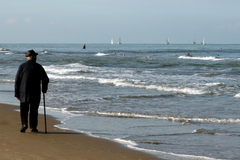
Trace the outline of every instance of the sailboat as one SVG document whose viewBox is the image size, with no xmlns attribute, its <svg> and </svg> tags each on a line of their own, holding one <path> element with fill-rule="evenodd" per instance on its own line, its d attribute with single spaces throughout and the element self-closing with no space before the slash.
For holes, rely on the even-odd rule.
<svg viewBox="0 0 240 160">
<path fill-rule="evenodd" d="M 169 44 L 169 39 L 170 38 L 166 37 L 166 43 L 164 44 Z"/>
<path fill-rule="evenodd" d="M 206 45 L 206 42 L 204 37 L 203 40 L 202 45 Z"/>
<path fill-rule="evenodd" d="M 193 40 L 192 44 L 196 44 L 195 39 L 195 35 L 193 36 Z"/>
<path fill-rule="evenodd" d="M 111 39 L 111 44 L 113 44 L 113 39 Z"/>
<path fill-rule="evenodd" d="M 119 41 L 118 44 L 121 44 L 121 37 L 119 37 Z"/>
</svg>

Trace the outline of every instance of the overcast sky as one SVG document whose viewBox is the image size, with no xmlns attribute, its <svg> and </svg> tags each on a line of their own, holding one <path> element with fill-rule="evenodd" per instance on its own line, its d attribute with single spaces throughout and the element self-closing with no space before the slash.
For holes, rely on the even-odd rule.
<svg viewBox="0 0 240 160">
<path fill-rule="evenodd" d="M 240 44 L 240 0 L 0 0 L 0 43 L 110 43 L 110 39 L 114 39 L 114 43 L 117 43 L 119 37 L 121 37 L 123 43 L 156 43 L 163 44 L 168 35 L 170 43 L 183 44 L 192 43 L 194 34 L 197 44 L 205 38 L 207 44 Z"/>
</svg>

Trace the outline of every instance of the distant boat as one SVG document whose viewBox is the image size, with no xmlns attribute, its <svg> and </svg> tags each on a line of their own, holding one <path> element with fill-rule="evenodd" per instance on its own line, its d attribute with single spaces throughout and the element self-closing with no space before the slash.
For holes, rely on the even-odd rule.
<svg viewBox="0 0 240 160">
<path fill-rule="evenodd" d="M 195 35 L 193 36 L 193 40 L 192 44 L 196 44 L 195 39 Z"/>
<path fill-rule="evenodd" d="M 113 44 L 113 39 L 111 39 L 111 44 Z"/>
<path fill-rule="evenodd" d="M 206 45 L 206 42 L 204 37 L 203 40 L 202 45 Z"/>
<path fill-rule="evenodd" d="M 169 44 L 169 39 L 170 38 L 166 37 L 166 43 L 164 44 Z"/>
<path fill-rule="evenodd" d="M 119 41 L 118 44 L 121 44 L 121 37 L 119 37 Z"/>
</svg>

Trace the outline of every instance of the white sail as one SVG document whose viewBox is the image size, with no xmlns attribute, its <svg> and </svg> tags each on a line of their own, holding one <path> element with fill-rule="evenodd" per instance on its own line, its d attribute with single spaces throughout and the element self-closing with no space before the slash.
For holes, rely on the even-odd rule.
<svg viewBox="0 0 240 160">
<path fill-rule="evenodd" d="M 118 44 L 121 44 L 121 37 L 119 37 L 119 41 Z"/>
<path fill-rule="evenodd" d="M 193 36 L 193 40 L 192 44 L 196 44 L 195 39 L 195 35 Z"/>
<path fill-rule="evenodd" d="M 164 44 L 169 44 L 169 39 L 170 38 L 166 37 L 166 43 Z"/>
<path fill-rule="evenodd" d="M 203 40 L 202 45 L 206 45 L 206 42 L 204 37 Z"/>
<path fill-rule="evenodd" d="M 111 44 L 113 44 L 113 39 L 111 39 Z"/>
</svg>

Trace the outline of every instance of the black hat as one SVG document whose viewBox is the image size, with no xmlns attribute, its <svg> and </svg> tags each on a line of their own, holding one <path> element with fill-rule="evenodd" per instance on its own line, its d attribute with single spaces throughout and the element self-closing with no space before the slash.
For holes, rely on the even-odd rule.
<svg viewBox="0 0 240 160">
<path fill-rule="evenodd" d="M 27 54 L 26 52 L 25 55 L 26 57 L 35 56 L 39 54 L 34 52 L 36 51 L 32 50 L 28 50 Z"/>
</svg>

